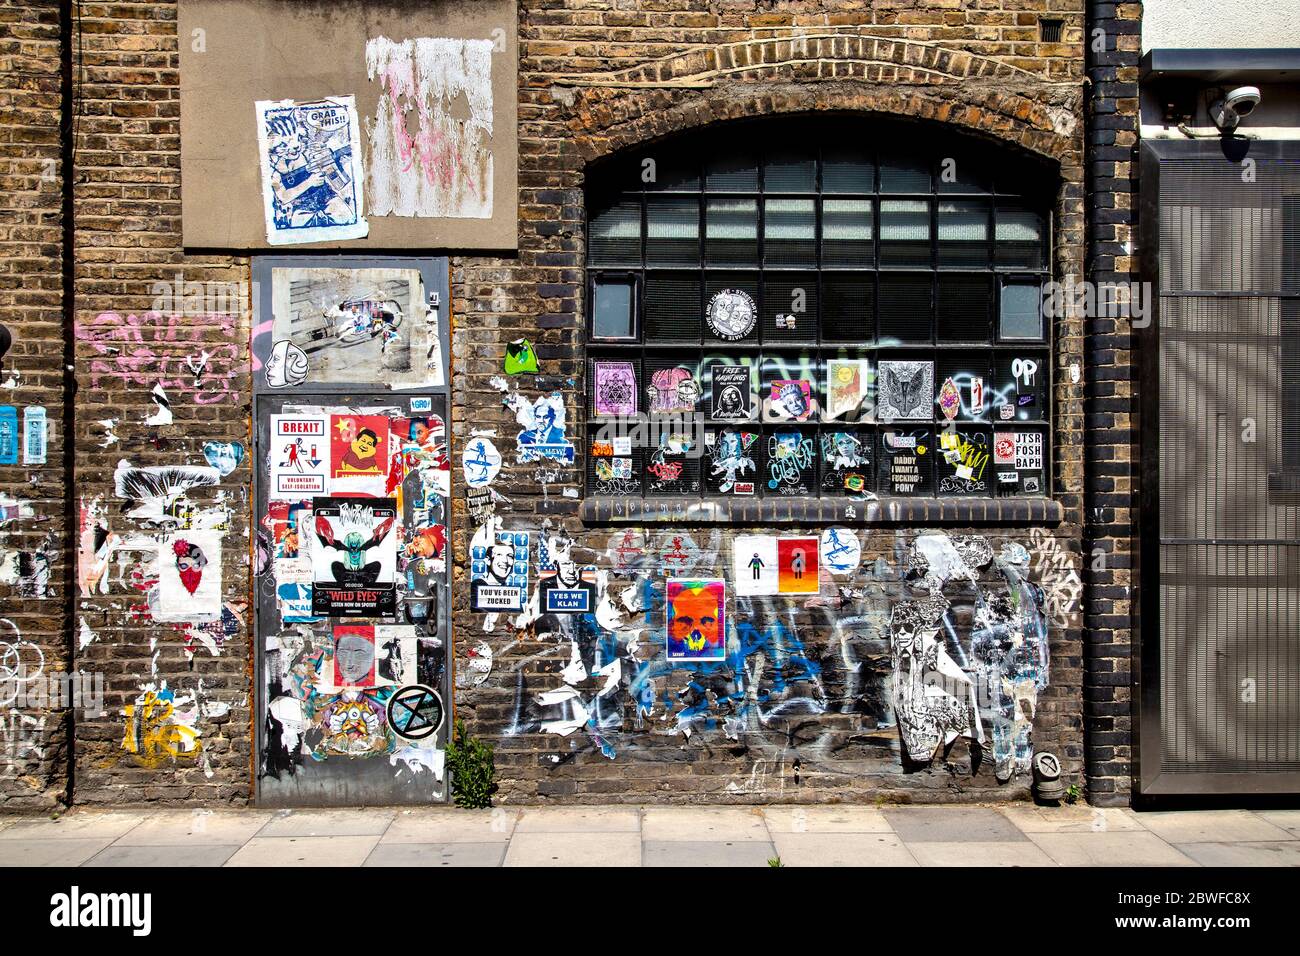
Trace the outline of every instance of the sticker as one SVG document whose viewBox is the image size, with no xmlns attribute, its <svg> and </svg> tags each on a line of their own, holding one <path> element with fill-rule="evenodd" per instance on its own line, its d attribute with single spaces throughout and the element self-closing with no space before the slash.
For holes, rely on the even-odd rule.
<svg viewBox="0 0 1300 956">
<path fill-rule="evenodd" d="M 19 432 L 17 407 L 12 406 L 0 406 L 0 464 L 16 464 L 18 460 Z"/>
<path fill-rule="evenodd" d="M 1000 465 L 1015 464 L 1016 438 L 1015 433 L 998 432 L 994 436 L 994 463 Z"/>
<path fill-rule="evenodd" d="M 388 724 L 397 736 L 406 740 L 422 740 L 435 735 L 441 728 L 445 715 L 442 699 L 435 689 L 422 685 L 414 684 L 398 688 L 389 699 L 387 706 Z"/>
<path fill-rule="evenodd" d="M 346 240 L 365 237 L 369 230 L 361 211 L 365 208 L 363 176 L 361 166 L 360 125 L 353 96 L 345 95 L 302 104 L 289 99 L 255 103 L 266 236 L 270 245 Z"/>
<path fill-rule="evenodd" d="M 775 536 L 737 536 L 733 543 L 733 579 L 737 596 L 765 596 L 777 594 L 779 590 L 777 540 Z"/>
<path fill-rule="evenodd" d="M 409 408 L 412 413 L 428 413 L 432 411 L 432 396 L 420 396 L 410 398 L 409 403 Z"/>
<path fill-rule="evenodd" d="M 972 415 L 978 417 L 982 415 L 984 410 L 984 382 L 982 377 L 972 375 L 970 388 L 971 392 L 971 402 L 970 406 Z"/>
<path fill-rule="evenodd" d="M 161 540 L 158 558 L 158 600 L 155 618 L 160 621 L 180 621 L 219 617 L 221 613 L 221 546 L 222 532 L 210 530 L 186 530 L 170 533 Z"/>
<path fill-rule="evenodd" d="M 306 380 L 309 368 L 307 353 L 287 339 L 275 342 L 266 363 L 265 380 L 269 387 L 278 388 L 300 385 Z"/>
<path fill-rule="evenodd" d="M 516 410 L 516 420 L 523 427 L 517 437 L 520 462 L 534 462 L 544 458 L 571 465 L 575 458 L 575 450 L 565 433 L 566 412 L 562 397 L 558 392 L 538 399 L 530 405 L 524 402 Z"/>
<path fill-rule="evenodd" d="M 961 410 L 961 401 L 959 391 L 953 379 L 949 377 L 944 382 L 939 391 L 937 402 L 944 417 L 950 421 L 956 418 Z"/>
<path fill-rule="evenodd" d="M 770 398 L 771 408 L 777 417 L 798 421 L 806 421 L 813 411 L 812 396 L 812 383 L 806 380 L 794 380 L 778 379 L 770 383 Z"/>
<path fill-rule="evenodd" d="M 726 660 L 726 616 L 725 583 L 722 579 L 695 579 L 669 578 L 666 582 L 665 600 L 666 610 L 666 659 L 671 662 L 717 662 Z"/>
<path fill-rule="evenodd" d="M 23 446 L 23 464 L 46 464 L 47 451 L 46 408 L 39 406 L 30 406 L 24 409 L 23 424 L 24 437 Z"/>
<path fill-rule="evenodd" d="M 480 612 L 515 611 L 523 610 L 527 596 L 530 536 L 528 532 L 509 532 L 500 530 L 500 518 L 494 518 L 476 532 L 471 542 L 471 609 Z"/>
<path fill-rule="evenodd" d="M 465 479 L 470 488 L 484 488 L 493 481 L 501 469 L 502 457 L 491 440 L 479 437 L 471 440 L 463 455 L 462 466 Z"/>
<path fill-rule="evenodd" d="M 1016 413 L 1016 409 L 1015 405 L 1006 404 L 999 406 L 999 418 L 1004 421 L 1010 420 L 1014 420 Z"/>
<path fill-rule="evenodd" d="M 631 436 L 617 436 L 612 439 L 612 449 L 614 455 L 623 456 L 630 456 L 632 453 L 632 440 Z"/>
<path fill-rule="evenodd" d="M 204 443 L 203 450 L 204 456 L 208 463 L 217 470 L 224 477 L 232 473 L 240 464 L 244 457 L 244 448 L 240 443 L 208 441 Z M 310 491 L 306 494 L 315 494 L 320 492 Z"/>
<path fill-rule="evenodd" d="M 725 341 L 735 341 L 745 338 L 753 330 L 757 317 L 757 308 L 754 300 L 746 291 L 730 288 L 720 291 L 712 296 L 706 308 L 706 320 L 709 327 L 716 336 Z"/>
<path fill-rule="evenodd" d="M 315 615 L 337 617 L 389 617 L 395 613 L 397 536 L 393 527 L 397 519 L 395 501 L 390 498 L 357 499 L 353 498 L 319 497 L 313 501 L 313 539 L 311 548 L 313 573 L 312 611 Z"/>
<path fill-rule="evenodd" d="M 1038 476 L 1026 476 L 1023 482 L 1023 487 L 1026 493 L 1035 494 L 1039 493 L 1040 489 L 1040 482 Z"/>
<path fill-rule="evenodd" d="M 932 416 L 932 407 L 928 398 L 933 394 L 933 363 L 926 361 L 880 361 L 879 366 L 877 415 L 882 421 L 905 420 L 930 420 Z"/>
<path fill-rule="evenodd" d="M 538 372 L 538 360 L 532 344 L 526 339 L 521 338 L 508 343 L 506 347 L 506 355 L 504 363 L 504 372 L 513 375 Z"/>
<path fill-rule="evenodd" d="M 272 500 L 294 500 L 325 494 L 328 490 L 328 417 L 322 416 L 272 415 L 270 419 L 271 446 L 269 452 L 270 469 L 268 498 Z"/>
<path fill-rule="evenodd" d="M 691 372 L 683 367 L 674 367 L 655 371 L 651 376 L 651 381 L 647 391 L 650 401 L 650 414 L 668 414 L 682 412 L 693 412 L 700 395 L 700 389 Z"/>
<path fill-rule="evenodd" d="M 827 411 L 829 419 L 845 418 L 859 420 L 869 417 L 872 410 L 866 403 L 870 380 L 870 362 L 864 359 L 830 359 L 827 363 Z"/>
<path fill-rule="evenodd" d="M 1015 437 L 1015 446 L 1014 465 L 1018 472 L 1030 470 L 1038 471 L 1043 468 L 1043 435 L 1039 432 L 1016 432 Z"/>
<path fill-rule="evenodd" d="M 824 567 L 834 575 L 847 575 L 857 571 L 861 560 L 861 544 L 855 533 L 850 529 L 839 527 L 829 527 L 822 532 L 820 545 L 821 553 L 821 561 Z"/>
<path fill-rule="evenodd" d="M 1019 474 L 1014 471 L 1000 471 L 996 473 L 999 483 L 1004 484 L 1016 484 L 1019 480 Z"/>
<path fill-rule="evenodd" d="M 595 361 L 593 365 L 594 389 L 593 402 L 596 416 L 630 417 L 638 414 L 638 399 L 634 364 L 627 362 L 611 362 Z"/>
<path fill-rule="evenodd" d="M 716 364 L 711 367 L 712 389 L 712 419 L 720 421 L 747 421 L 752 417 L 751 396 L 752 368 L 747 365 L 726 365 Z"/>
</svg>

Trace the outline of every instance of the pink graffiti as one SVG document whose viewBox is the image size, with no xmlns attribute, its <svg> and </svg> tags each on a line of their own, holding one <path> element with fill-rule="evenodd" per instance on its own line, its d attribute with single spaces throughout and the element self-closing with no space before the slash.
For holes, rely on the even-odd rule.
<svg viewBox="0 0 1300 956">
<path fill-rule="evenodd" d="M 77 339 L 88 344 L 99 355 L 90 360 L 90 388 L 100 388 L 106 380 L 116 379 L 150 389 L 158 383 L 169 393 L 201 405 L 240 402 L 240 392 L 231 385 L 235 376 L 248 371 L 248 363 L 236 338 L 235 317 L 221 314 L 198 316 L 164 315 L 151 311 L 139 315 L 102 312 L 89 323 L 77 323 Z M 210 355 L 201 376 L 197 378 L 186 360 L 201 349 Z M 223 341 L 212 341 L 212 330 L 219 332 Z"/>
<path fill-rule="evenodd" d="M 424 176 L 430 183 L 445 189 L 452 189 L 457 176 L 476 193 L 481 192 L 472 170 L 459 154 L 458 143 L 443 130 L 438 128 L 429 105 L 417 89 L 413 74 L 413 64 L 409 59 L 402 63 L 392 63 L 384 73 L 383 81 L 392 107 L 392 126 L 395 142 L 398 146 L 403 172 L 409 172 L 418 161 Z M 406 121 L 406 103 L 414 103 L 418 117 L 418 133 L 412 137 Z"/>
</svg>

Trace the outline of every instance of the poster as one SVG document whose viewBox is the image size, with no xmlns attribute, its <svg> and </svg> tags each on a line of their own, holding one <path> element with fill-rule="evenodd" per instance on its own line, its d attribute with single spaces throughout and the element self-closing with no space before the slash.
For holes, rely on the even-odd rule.
<svg viewBox="0 0 1300 956">
<path fill-rule="evenodd" d="M 863 497 L 872 491 L 874 484 L 872 475 L 874 434 L 867 430 L 846 430 L 842 431 L 823 431 L 820 435 L 822 460 L 821 467 L 821 487 L 825 494 Z"/>
<path fill-rule="evenodd" d="M 820 586 L 819 537 L 779 537 L 777 541 L 778 579 L 778 594 L 817 594 Z"/>
<path fill-rule="evenodd" d="M 651 374 L 647 394 L 650 402 L 649 413 L 656 414 L 689 413 L 694 411 L 696 403 L 700 396 L 700 388 L 691 371 L 681 366 L 657 370 Z"/>
<path fill-rule="evenodd" d="M 539 542 L 539 578 L 540 612 L 545 613 L 572 614 L 594 612 L 596 607 L 596 588 L 597 572 L 594 566 L 580 568 L 572 558 L 572 543 L 566 539 L 554 537 Z"/>
<path fill-rule="evenodd" d="M 669 578 L 666 583 L 666 656 L 668 661 L 687 663 L 725 661 L 726 655 L 725 582 L 721 579 L 701 579 Z"/>
<path fill-rule="evenodd" d="M 314 499 L 311 555 L 313 571 L 312 610 L 315 615 L 335 617 L 390 617 L 396 610 L 396 570 L 397 536 L 394 526 L 398 515 L 392 498 L 364 499 L 323 497 Z"/>
<path fill-rule="evenodd" d="M 221 589 L 221 540 L 224 532 L 213 530 L 183 530 L 170 533 L 161 539 L 158 557 L 158 598 L 154 618 L 159 621 L 188 621 L 219 618 L 222 610 Z"/>
<path fill-rule="evenodd" d="M 270 416 L 270 431 L 268 500 L 273 501 L 297 500 L 326 494 L 328 490 L 329 460 L 328 417 L 323 415 L 296 415 L 282 414 Z"/>
<path fill-rule="evenodd" d="M 843 527 L 830 527 L 822 532 L 820 544 L 822 565 L 833 575 L 852 575 L 857 571 L 861 560 L 861 544 L 855 532 L 851 529 Z"/>
<path fill-rule="evenodd" d="M 517 422 L 523 427 L 517 436 L 518 458 L 521 463 L 541 461 L 547 459 L 571 465 L 575 458 L 575 448 L 566 436 L 566 411 L 562 395 L 558 392 L 537 399 L 530 404 L 525 400 L 520 402 L 515 409 Z"/>
<path fill-rule="evenodd" d="M 277 245 L 345 240 L 365 237 L 370 230 L 362 214 L 365 207 L 358 118 L 353 96 L 348 94 L 300 104 L 290 99 L 255 103 L 267 243 Z"/>
<path fill-rule="evenodd" d="M 752 366 L 713 364 L 711 368 L 711 416 L 714 421 L 743 422 L 751 419 Z"/>
<path fill-rule="evenodd" d="M 816 463 L 813 441 L 814 433 L 791 429 L 783 429 L 774 432 L 767 437 L 767 451 L 766 460 L 768 475 L 767 486 L 770 492 L 785 496 L 805 496 L 814 492 Z"/>
<path fill-rule="evenodd" d="M 931 486 L 931 454 L 929 430 L 923 429 L 914 431 L 887 430 L 881 433 L 881 445 L 882 489 L 886 494 L 902 496 L 923 495 L 928 493 Z"/>
<path fill-rule="evenodd" d="M 882 422 L 901 420 L 931 421 L 933 417 L 933 363 L 928 361 L 881 361 L 879 365 L 877 415 Z"/>
<path fill-rule="evenodd" d="M 635 369 L 633 363 L 597 361 L 593 363 L 594 391 L 594 411 L 597 416 L 607 416 L 628 417 L 638 415 L 638 400 Z"/>
<path fill-rule="evenodd" d="M 824 418 L 829 421 L 839 420 L 852 422 L 870 421 L 873 409 L 869 396 L 872 379 L 870 361 L 863 359 L 828 359 L 827 364 L 827 399 Z"/>
<path fill-rule="evenodd" d="M 345 413 L 329 415 L 330 480 L 329 491 L 335 495 L 351 494 L 378 497 L 386 494 L 390 463 L 390 419 L 383 415 Z"/>
<path fill-rule="evenodd" d="M 19 429 L 17 408 L 13 406 L 0 406 L 0 464 L 14 464 L 18 463 Z"/>
<path fill-rule="evenodd" d="M 334 688 L 373 688 L 376 682 L 376 661 L 375 628 L 371 625 L 335 625 L 333 629 L 334 645 L 332 658 L 331 683 Z"/>
<path fill-rule="evenodd" d="M 1043 467 L 1043 435 L 1039 432 L 1016 432 L 1015 440 L 1014 466 L 1018 472 L 1029 470 L 1040 471 Z"/>
<path fill-rule="evenodd" d="M 480 612 L 521 611 L 527 602 L 528 586 L 530 534 L 524 531 L 503 531 L 500 518 L 493 518 L 490 522 L 479 528 L 471 542 L 471 609 Z"/>
<path fill-rule="evenodd" d="M 777 594 L 779 590 L 777 540 L 773 535 L 736 536 L 733 545 L 733 578 L 736 596 L 764 596 Z"/>
<path fill-rule="evenodd" d="M 312 382 L 377 384 L 397 389 L 441 387 L 446 379 L 441 345 L 438 306 L 430 305 L 419 269 L 377 268 L 311 268 L 272 268 L 272 340 L 300 351 L 306 359 Z"/>
<path fill-rule="evenodd" d="M 738 429 L 724 429 L 719 432 L 706 431 L 706 483 L 711 493 L 740 496 L 755 496 L 757 492 L 758 467 L 756 459 L 761 459 L 760 433 Z"/>
<path fill-rule="evenodd" d="M 496 477 L 502 467 L 502 457 L 492 441 L 484 437 L 475 437 L 470 440 L 463 454 L 462 467 L 467 486 L 474 489 L 485 489 Z"/>
<path fill-rule="evenodd" d="M 766 409 L 765 419 L 769 421 L 807 421 L 812 415 L 815 409 L 813 382 L 808 380 L 778 379 L 770 382 L 770 392 Z"/>
</svg>

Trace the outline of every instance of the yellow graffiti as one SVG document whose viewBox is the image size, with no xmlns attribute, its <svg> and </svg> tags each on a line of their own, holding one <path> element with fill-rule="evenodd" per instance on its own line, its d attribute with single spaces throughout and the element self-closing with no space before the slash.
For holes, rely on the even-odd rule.
<svg viewBox="0 0 1300 956">
<path fill-rule="evenodd" d="M 171 691 L 156 692 L 151 690 L 145 692 L 135 703 L 124 708 L 123 713 L 127 720 L 122 745 L 124 749 L 136 755 L 145 766 L 154 766 L 166 758 L 196 757 L 201 748 L 197 730 L 178 721 Z"/>
</svg>

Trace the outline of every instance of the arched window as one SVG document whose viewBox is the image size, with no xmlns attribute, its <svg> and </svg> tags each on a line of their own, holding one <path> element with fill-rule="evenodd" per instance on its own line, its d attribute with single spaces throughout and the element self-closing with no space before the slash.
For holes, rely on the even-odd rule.
<svg viewBox="0 0 1300 956">
<path fill-rule="evenodd" d="M 838 115 L 810 120 L 754 120 L 687 134 L 592 167 L 587 186 L 587 490 L 590 495 L 691 498 L 744 497 L 1039 496 L 1049 489 L 1051 417 L 1051 329 L 1042 312 L 1043 286 L 1049 274 L 1053 176 L 1020 154 L 962 134 Z"/>
</svg>

